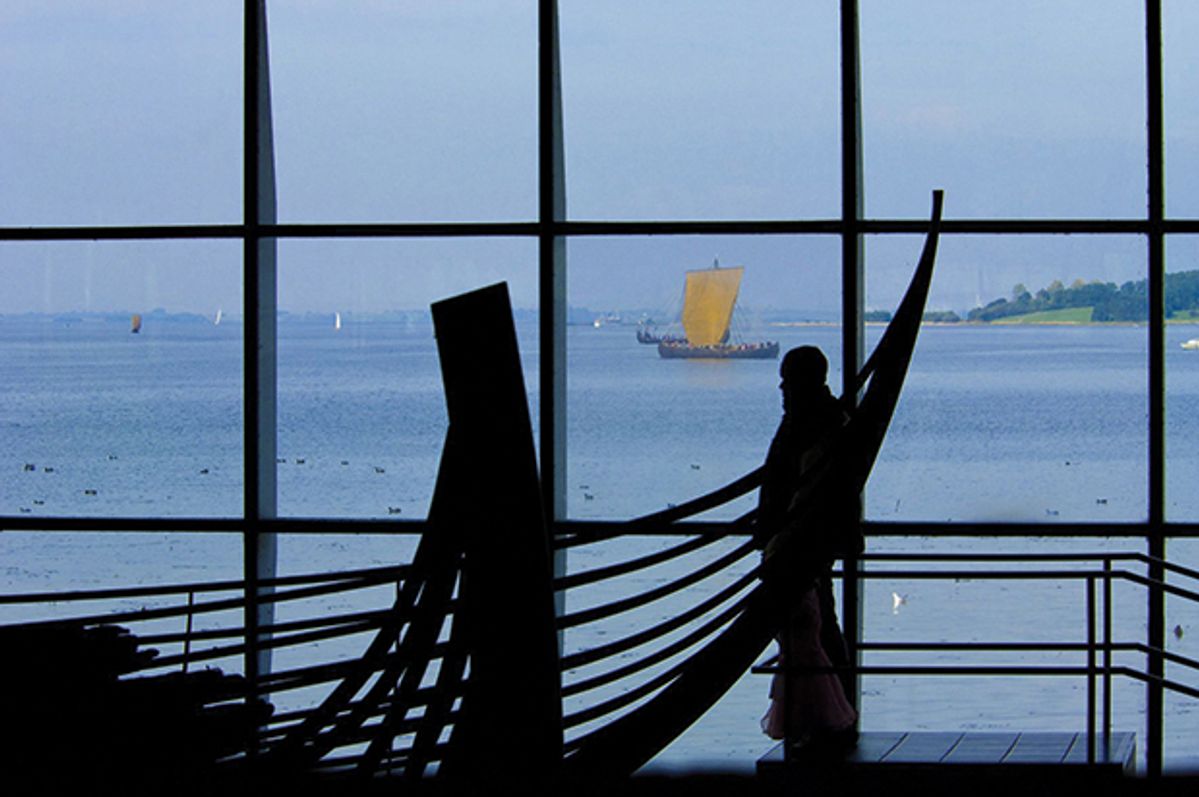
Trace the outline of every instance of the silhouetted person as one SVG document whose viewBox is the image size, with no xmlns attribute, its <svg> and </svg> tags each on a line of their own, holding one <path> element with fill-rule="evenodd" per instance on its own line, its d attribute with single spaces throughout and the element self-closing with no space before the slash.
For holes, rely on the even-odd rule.
<svg viewBox="0 0 1199 797">
<path fill-rule="evenodd" d="M 799 481 L 832 452 L 833 438 L 849 419 L 826 385 L 828 362 L 820 349 L 809 345 L 788 350 L 780 366 L 784 413 L 767 455 L 754 540 L 763 551 L 766 578 L 784 579 L 785 606 L 779 606 L 781 666 L 822 667 L 849 665 L 846 647 L 835 612 L 831 575 L 832 562 L 850 548 L 860 551 L 860 499 L 852 486 L 827 480 L 818 488 L 823 500 L 816 511 L 809 510 L 798 523 L 788 514 L 795 506 Z M 800 748 L 845 750 L 856 740 L 856 713 L 845 697 L 852 678 L 846 670 L 838 675 L 785 673 L 775 675 L 770 689 L 771 707 L 762 721 L 763 730 L 773 738 L 787 738 Z M 771 561 L 785 547 L 785 559 Z"/>
</svg>

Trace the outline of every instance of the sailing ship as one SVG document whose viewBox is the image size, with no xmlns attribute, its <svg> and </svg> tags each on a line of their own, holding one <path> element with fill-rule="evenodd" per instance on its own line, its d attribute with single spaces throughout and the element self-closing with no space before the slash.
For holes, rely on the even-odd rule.
<svg viewBox="0 0 1199 797">
<path fill-rule="evenodd" d="M 659 333 L 651 320 L 638 325 L 636 333 L 636 340 L 641 344 L 656 345 L 663 342 L 674 343 L 686 343 L 686 338 L 682 336 L 666 333 Z"/>
<path fill-rule="evenodd" d="M 218 308 L 213 321 L 214 326 L 219 326 L 222 320 L 223 314 L 223 308 Z"/>
<path fill-rule="evenodd" d="M 730 342 L 730 327 L 744 267 L 721 268 L 717 260 L 712 268 L 688 271 L 686 275 L 682 315 L 685 340 L 662 340 L 658 342 L 658 354 L 664 358 L 752 359 L 777 359 L 780 345 L 775 341 L 748 343 Z"/>
<path fill-rule="evenodd" d="M 136 334 L 140 333 L 142 325 L 142 318 L 140 314 L 133 314 L 131 318 L 131 333 Z"/>
<path fill-rule="evenodd" d="M 342 327 L 342 321 L 341 317 L 340 312 L 335 312 L 335 318 L 334 329 L 339 331 Z"/>
</svg>

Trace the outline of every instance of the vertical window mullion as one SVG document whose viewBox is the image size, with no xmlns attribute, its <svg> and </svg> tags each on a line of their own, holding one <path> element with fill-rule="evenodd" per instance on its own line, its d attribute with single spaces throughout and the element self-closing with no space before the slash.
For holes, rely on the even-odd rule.
<svg viewBox="0 0 1199 797">
<path fill-rule="evenodd" d="M 277 308 L 275 239 L 261 236 L 261 225 L 276 223 L 276 213 L 265 0 L 245 0 L 244 89 L 244 207 L 243 270 L 244 294 L 244 356 L 245 446 L 244 463 L 245 503 L 243 538 L 243 573 L 245 581 L 246 676 L 250 699 L 255 699 L 259 677 L 270 670 L 270 650 L 262 645 L 261 627 L 273 620 L 273 604 L 258 605 L 264 593 L 261 582 L 275 576 L 275 533 L 266 531 L 264 522 L 277 517 L 276 458 L 276 324 Z"/>
<path fill-rule="evenodd" d="M 1164 560 L 1166 553 L 1164 533 L 1165 472 L 1165 385 L 1164 362 L 1165 313 L 1164 288 L 1165 277 L 1163 221 L 1164 217 L 1164 180 L 1162 82 L 1161 0 L 1146 0 L 1147 201 L 1147 216 L 1150 226 L 1147 245 L 1148 259 L 1149 343 L 1148 540 L 1149 555 L 1157 560 Z M 1147 732 L 1146 759 L 1148 773 L 1153 776 L 1161 775 L 1163 752 L 1163 713 L 1164 695 L 1160 680 L 1164 675 L 1164 660 L 1159 652 L 1149 654 L 1148 669 L 1151 680 L 1147 687 Z M 1163 589 L 1152 587 L 1148 591 L 1148 643 L 1151 651 L 1163 650 L 1165 641 L 1165 601 Z M 1155 562 L 1150 565 L 1149 576 L 1155 583 L 1164 579 L 1164 568 Z"/>
<path fill-rule="evenodd" d="M 863 240 L 857 225 L 863 215 L 860 69 L 858 0 L 842 0 L 840 17 L 841 81 L 840 115 L 841 119 L 842 221 L 846 226 L 842 234 L 842 392 L 852 391 L 863 360 L 864 343 L 863 306 Z M 843 567 L 842 606 L 844 633 L 851 661 L 859 664 L 858 642 L 862 636 L 861 585 L 855 560 L 846 560 Z M 855 706 L 860 706 L 860 680 L 855 672 L 853 694 L 849 696 Z"/>
<path fill-rule="evenodd" d="M 559 224 L 565 220 L 565 186 L 558 13 L 556 0 L 540 0 L 538 11 L 539 50 L 538 63 L 539 262 L 538 273 L 540 452 L 540 467 L 545 517 L 552 535 L 558 522 L 566 517 L 566 240 L 559 233 Z M 565 575 L 567 554 L 564 548 L 553 552 L 554 576 Z M 559 591 L 555 596 L 556 613 L 565 612 L 565 594 Z"/>
</svg>

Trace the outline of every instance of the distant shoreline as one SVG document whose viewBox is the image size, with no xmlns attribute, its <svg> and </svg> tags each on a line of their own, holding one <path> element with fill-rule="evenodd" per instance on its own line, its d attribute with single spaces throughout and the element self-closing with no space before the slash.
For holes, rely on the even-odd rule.
<svg viewBox="0 0 1199 797">
<path fill-rule="evenodd" d="M 1046 321 L 998 321 L 990 322 L 968 321 L 955 322 L 933 321 L 923 321 L 921 326 L 954 328 L 1031 327 L 1148 327 L 1148 321 L 1104 321 L 1100 322 L 1090 321 Z M 766 323 L 768 327 L 785 328 L 838 327 L 840 323 L 824 321 L 778 321 Z M 1165 323 L 1169 326 L 1199 326 L 1199 319 L 1167 319 Z M 866 321 L 864 325 L 870 327 L 886 327 L 890 322 Z"/>
</svg>

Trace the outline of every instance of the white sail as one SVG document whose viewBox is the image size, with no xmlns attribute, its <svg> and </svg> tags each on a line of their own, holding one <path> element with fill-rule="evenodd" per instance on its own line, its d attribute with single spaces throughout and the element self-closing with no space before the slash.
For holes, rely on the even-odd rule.
<svg viewBox="0 0 1199 797">
<path fill-rule="evenodd" d="M 342 322 L 340 312 L 335 312 L 335 330 L 340 330 L 342 326 Z"/>
</svg>

